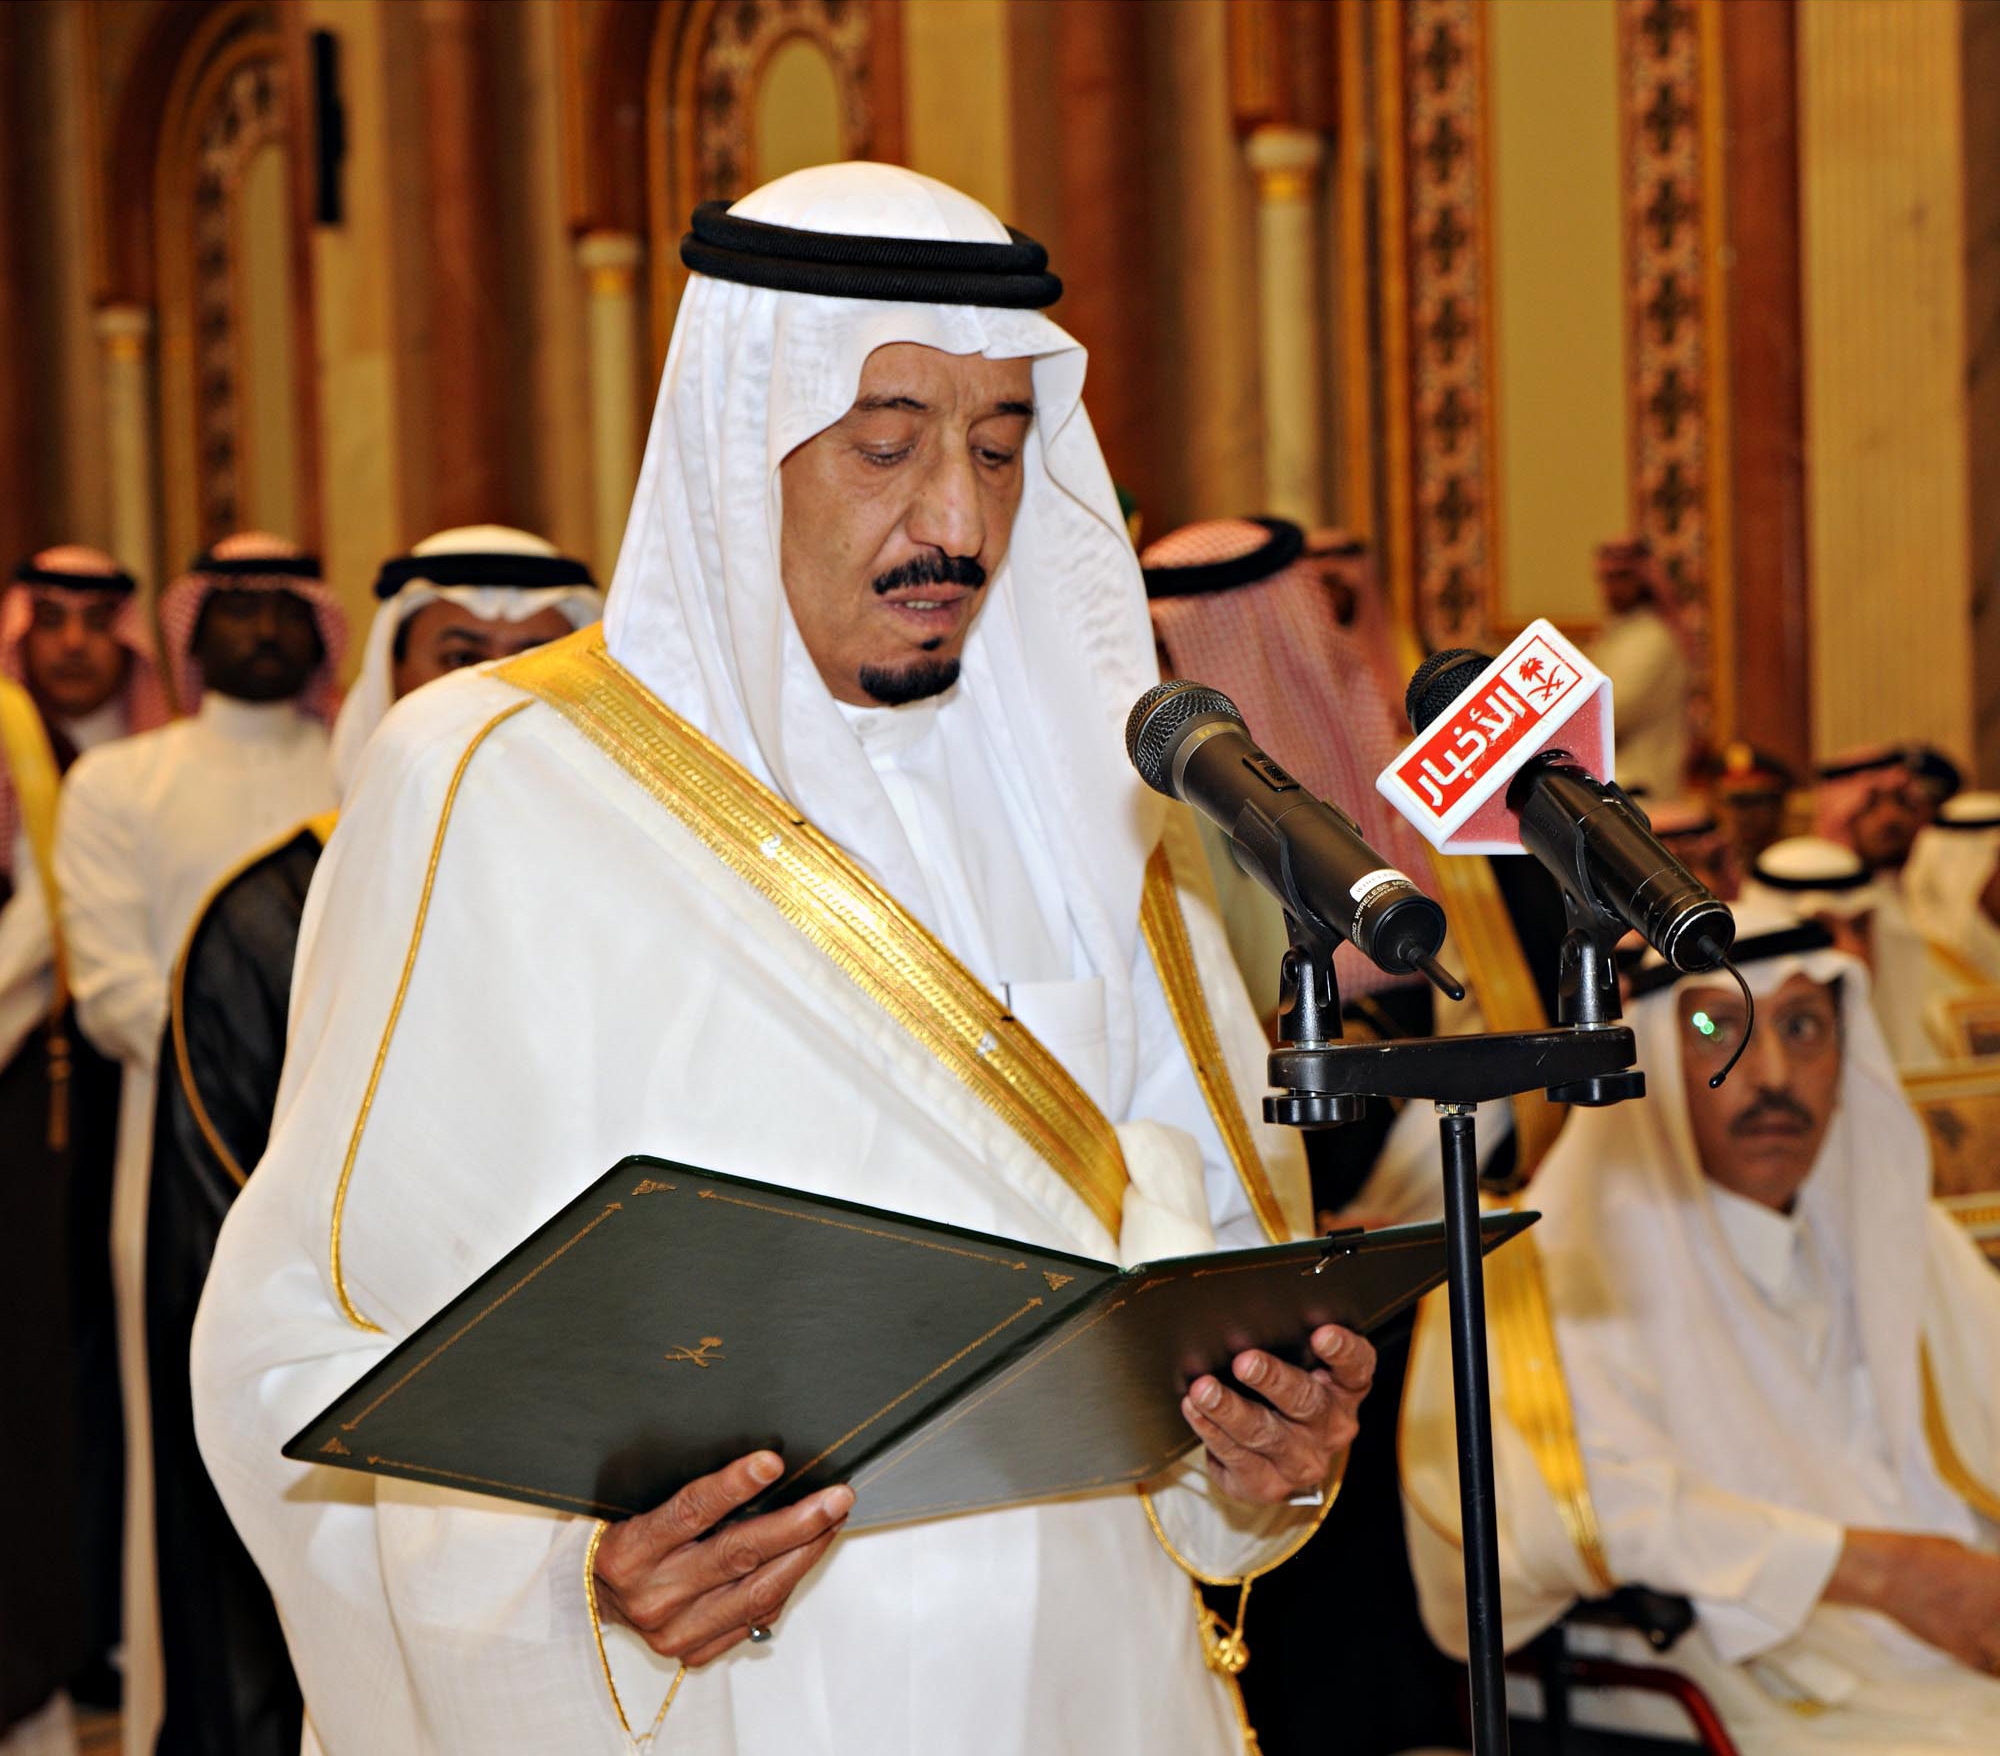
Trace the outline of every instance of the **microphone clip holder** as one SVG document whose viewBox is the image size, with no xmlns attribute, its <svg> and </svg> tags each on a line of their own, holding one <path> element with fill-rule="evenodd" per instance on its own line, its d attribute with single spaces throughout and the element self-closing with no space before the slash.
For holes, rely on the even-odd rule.
<svg viewBox="0 0 2000 1756">
<path fill-rule="evenodd" d="M 1623 922 L 1599 906 L 1584 902 L 1565 884 L 1561 891 L 1569 926 L 1561 946 L 1558 968 L 1558 1004 L 1561 1029 L 1591 1035 L 1609 1031 L 1631 1041 L 1631 1032 L 1616 1022 L 1622 1015 L 1615 951 L 1625 931 Z M 1610 1068 L 1575 1071 L 1546 1087 L 1550 1101 L 1587 1107 L 1601 1107 L 1645 1095 L 1645 1074 L 1630 1070 L 1630 1055 Z"/>
<path fill-rule="evenodd" d="M 1541 1089 L 1554 1101 L 1602 1104 L 1643 1093 L 1633 1032 L 1621 1022 L 1613 951 L 1619 934 L 1573 909 L 1563 955 L 1562 1023 L 1550 1028 L 1385 1042 L 1343 1043 L 1332 939 L 1287 914 L 1291 944 L 1284 958 L 1278 1044 L 1267 1060 L 1273 1092 L 1263 1099 L 1266 1122 L 1317 1129 L 1359 1117 L 1369 1097 L 1430 1100 L 1438 1115 L 1443 1166 L 1448 1301 L 1466 1580 L 1472 1734 L 1474 1756 L 1504 1756 L 1508 1748 L 1497 1524 L 1475 1118 L 1476 1105 Z"/>
</svg>

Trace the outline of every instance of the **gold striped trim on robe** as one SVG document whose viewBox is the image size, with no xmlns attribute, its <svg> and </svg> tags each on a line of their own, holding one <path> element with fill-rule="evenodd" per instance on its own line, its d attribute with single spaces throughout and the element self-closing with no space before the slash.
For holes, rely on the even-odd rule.
<svg viewBox="0 0 2000 1756">
<path fill-rule="evenodd" d="M 699 731 L 674 713 L 610 656 L 595 625 L 507 662 L 495 674 L 547 703 L 665 807 L 739 878 L 769 902 L 839 969 L 1055 1168 L 1115 1241 L 1119 1235 L 1126 1172 L 1114 1128 L 1058 1061 L 925 929 L 842 849 Z"/>
<path fill-rule="evenodd" d="M 1938 1388 L 1928 1346 L 1920 1345 L 1919 1357 L 1925 1435 L 1942 1481 L 1981 1517 L 2000 1524 L 2000 1494 L 1977 1477 L 1965 1463 L 1951 1435 Z"/>
<path fill-rule="evenodd" d="M 27 688 L 10 678 L 0 677 L 0 754 L 8 768 L 45 902 L 53 953 L 51 1002 L 45 1026 L 49 1067 L 50 1103 L 47 1136 L 49 1147 L 60 1152 L 68 1145 L 69 1045 L 64 1021 L 70 999 L 68 955 L 62 930 L 54 860 L 55 834 L 60 773 L 42 716 Z"/>
<path fill-rule="evenodd" d="M 353 1304 L 344 1279 L 342 1240 L 345 1201 L 362 1142 L 416 964 L 451 816 L 466 770 L 489 736 L 501 725 L 532 705 L 524 700 L 503 708 L 479 727 L 459 757 L 449 781 L 430 850 L 405 959 L 335 1187 L 330 1227 L 329 1268 L 331 1283 L 344 1316 L 357 1328 L 379 1334 L 382 1329 Z"/>
<path fill-rule="evenodd" d="M 1286 1241 L 1293 1236 L 1234 1085 L 1205 996 L 1180 901 L 1165 832 L 1148 862 L 1141 906 L 1141 928 L 1185 1052 L 1257 1220 L 1271 1242 Z"/>
<path fill-rule="evenodd" d="M 170 983 L 170 1026 L 177 1076 L 191 1115 L 212 1154 L 239 1188 L 246 1186 L 248 1173 L 222 1140 L 204 1101 L 191 1062 L 186 1035 L 184 999 L 187 958 L 209 912 L 225 891 L 254 866 L 288 846 L 302 833 L 310 833 L 324 846 L 337 819 L 337 812 L 327 812 L 299 823 L 237 864 L 210 888 L 192 917 L 193 923 L 174 962 Z"/>
<path fill-rule="evenodd" d="M 1614 1589 L 1577 1432 L 1573 1405 L 1553 1324 L 1540 1251 L 1532 1230 L 1519 1235 L 1486 1259 L 1485 1284 L 1489 1327 L 1496 1353 L 1504 1414 L 1526 1441 L 1563 1524 L 1587 1570 L 1605 1593 Z"/>
<path fill-rule="evenodd" d="M 1588 1573 L 1603 1593 L 1615 1589 L 1576 1429 L 1574 1409 L 1551 1316 L 1539 1247 L 1531 1230 L 1520 1234 L 1485 1259 L 1485 1287 L 1489 1340 L 1494 1359 L 1502 1414 L 1525 1441 L 1563 1526 Z M 1422 1301 L 1412 1351 L 1412 1377 L 1419 1357 L 1426 1349 L 1449 1348 L 1448 1338 L 1440 1332 L 1447 1307 L 1447 1292 L 1440 1287 Z M 1425 1507 L 1410 1486 L 1412 1471 L 1400 1469 L 1414 1508 L 1433 1531 L 1453 1547 L 1463 1548 L 1458 1508 Z"/>
</svg>

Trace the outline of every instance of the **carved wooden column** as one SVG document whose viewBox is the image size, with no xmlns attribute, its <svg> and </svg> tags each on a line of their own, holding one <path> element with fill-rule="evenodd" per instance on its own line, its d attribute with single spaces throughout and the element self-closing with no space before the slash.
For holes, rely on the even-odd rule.
<svg viewBox="0 0 2000 1756">
<path fill-rule="evenodd" d="M 1323 307 L 1318 295 L 1320 169 L 1325 155 L 1325 140 L 1316 132 L 1288 127 L 1262 127 L 1250 134 L 1245 152 L 1256 178 L 1266 496 L 1269 511 L 1310 527 L 1322 521 L 1325 465 L 1321 421 Z"/>
<path fill-rule="evenodd" d="M 429 200 L 427 216 L 433 404 L 430 436 L 436 522 L 442 526 L 507 518 L 504 433 L 509 414 L 505 391 L 499 199 L 495 186 L 492 118 L 497 98 L 489 72 L 486 35 L 490 23 L 474 0 L 418 0 L 423 106 L 422 146 Z"/>
<path fill-rule="evenodd" d="M 600 579 L 608 584 L 620 545 L 639 469 L 638 352 L 638 303 L 636 273 L 642 254 L 640 239 L 629 233 L 595 230 L 577 241 L 577 260 L 586 277 L 590 399 L 594 565 Z"/>
<path fill-rule="evenodd" d="M 1800 262 L 1799 154 L 1795 14 L 1788 0 L 1739 0 L 1720 9 L 1727 123 L 1725 200 L 1729 250 L 1728 349 L 1734 624 L 1734 734 L 1803 768 L 1810 759 L 1810 674 Z"/>
<path fill-rule="evenodd" d="M 162 576 L 157 544 L 156 471 L 151 310 L 135 304 L 114 304 L 99 309 L 95 322 L 103 353 L 105 433 L 111 501 L 111 551 L 143 581 L 157 584 Z"/>
<path fill-rule="evenodd" d="M 1266 503 L 1269 511 L 1309 526 L 1322 522 L 1326 503 L 1326 464 L 1322 413 L 1325 391 L 1323 332 L 1335 307 L 1320 292 L 1320 181 L 1331 117 L 1331 22 L 1328 9 L 1280 0 L 1246 0 L 1231 9 L 1232 102 L 1257 194 L 1258 297 Z"/>
<path fill-rule="evenodd" d="M 1133 319 L 1152 302 L 1147 137 L 1144 10 L 1109 0 L 1069 0 L 1038 13 L 1050 33 L 1051 80 L 1028 102 L 1049 107 L 1037 127 L 1056 144 L 1054 230 L 1042 230 L 1042 218 L 1004 216 L 1047 241 L 1066 288 L 1056 317 L 1090 352 L 1087 405 L 1112 474 L 1146 505 L 1159 494 L 1160 374 L 1153 326 Z M 1016 143 L 1031 135 L 1029 115 L 1017 110 Z M 1018 43 L 1015 80 L 1031 91 L 1021 70 Z M 1035 22 L 1033 8 L 1019 23 Z"/>
</svg>

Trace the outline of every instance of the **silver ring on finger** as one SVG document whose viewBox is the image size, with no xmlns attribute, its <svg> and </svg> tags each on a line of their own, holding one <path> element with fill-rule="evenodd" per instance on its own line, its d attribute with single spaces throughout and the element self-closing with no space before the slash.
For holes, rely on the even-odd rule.
<svg viewBox="0 0 2000 1756">
<path fill-rule="evenodd" d="M 761 1625 L 751 1625 L 748 1631 L 748 1638 L 753 1643 L 761 1644 L 769 1642 L 773 1636 L 773 1631 L 770 1627 Z"/>
</svg>

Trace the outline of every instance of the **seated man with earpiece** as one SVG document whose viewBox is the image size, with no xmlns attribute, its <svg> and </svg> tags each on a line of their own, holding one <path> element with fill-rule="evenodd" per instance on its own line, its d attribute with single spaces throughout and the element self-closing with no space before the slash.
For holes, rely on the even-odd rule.
<svg viewBox="0 0 2000 1756">
<path fill-rule="evenodd" d="M 1756 904 L 1742 909 L 1736 954 L 1756 1000 L 1754 1028 L 1742 995 L 1719 977 L 1641 968 L 1630 1008 L 1647 1098 L 1574 1114 L 1525 1197 L 1544 1221 L 1489 1266 L 1503 1588 L 1509 1649 L 1517 1649 L 1578 1602 L 1633 1584 L 1690 1600 L 1696 1623 L 1665 1660 L 1701 1687 L 1744 1752 L 1878 1750 L 1906 1755 L 2000 1749 L 2000 1278 L 1930 1197 L 1930 1156 L 1869 1004 L 1869 971 L 1818 928 Z M 1414 1348 L 1402 1431 L 1406 1518 L 1427 1625 L 1448 1650 L 1466 1651 L 1449 1366 L 1441 1323 L 1427 1311 Z M 1620 1691 L 1577 1699 L 1577 1718 L 1685 1738 L 1687 1721 L 1662 1700 Z M 1571 1646 L 1608 1640 L 1616 1656 L 1658 1662 L 1634 1634 L 1572 1627 Z"/>
</svg>

